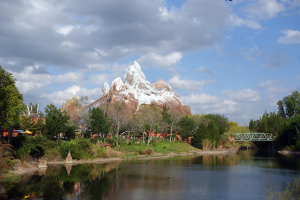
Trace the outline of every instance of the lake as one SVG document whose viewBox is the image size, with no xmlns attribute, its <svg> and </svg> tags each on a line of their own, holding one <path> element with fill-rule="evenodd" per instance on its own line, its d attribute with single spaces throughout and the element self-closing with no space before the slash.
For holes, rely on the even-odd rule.
<svg viewBox="0 0 300 200">
<path fill-rule="evenodd" d="M 8 191 L 0 199 L 35 199 L 127 199 L 232 199 L 264 199 L 284 190 L 288 182 L 292 183 L 294 179 L 300 177 L 300 157 L 291 155 L 285 156 L 272 152 L 263 152 L 255 150 L 238 151 L 236 155 L 209 155 L 201 156 L 197 155 L 181 156 L 177 156 L 166 159 L 134 160 L 101 164 L 85 164 L 69 166 L 59 165 L 52 165 L 48 166 L 47 170 L 38 172 L 32 175 L 24 175 L 18 180 L 12 183 L 1 183 Z"/>
</svg>

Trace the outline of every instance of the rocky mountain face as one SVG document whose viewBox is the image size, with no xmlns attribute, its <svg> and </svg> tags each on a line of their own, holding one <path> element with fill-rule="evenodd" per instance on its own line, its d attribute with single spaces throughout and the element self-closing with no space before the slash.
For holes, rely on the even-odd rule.
<svg viewBox="0 0 300 200">
<path fill-rule="evenodd" d="M 168 84 L 161 80 L 157 82 L 152 84 L 147 80 L 138 63 L 135 61 L 126 71 L 122 79 L 120 77 L 115 79 L 112 83 L 110 89 L 108 84 L 104 83 L 102 91 L 99 99 L 90 105 L 93 106 L 98 106 L 102 107 L 111 103 L 121 103 L 127 107 L 128 111 L 132 114 L 137 113 L 141 105 L 154 105 L 161 109 L 165 105 L 171 109 L 169 110 L 178 113 L 191 114 L 190 107 L 182 103 L 179 96 L 175 94 L 172 88 Z"/>
</svg>

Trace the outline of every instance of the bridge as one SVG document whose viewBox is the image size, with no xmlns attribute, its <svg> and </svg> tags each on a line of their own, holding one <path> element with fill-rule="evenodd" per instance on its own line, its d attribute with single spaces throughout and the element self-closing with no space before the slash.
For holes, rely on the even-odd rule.
<svg viewBox="0 0 300 200">
<path fill-rule="evenodd" d="M 275 136 L 269 133 L 234 133 L 233 136 L 235 141 L 273 141 L 275 140 Z"/>
</svg>

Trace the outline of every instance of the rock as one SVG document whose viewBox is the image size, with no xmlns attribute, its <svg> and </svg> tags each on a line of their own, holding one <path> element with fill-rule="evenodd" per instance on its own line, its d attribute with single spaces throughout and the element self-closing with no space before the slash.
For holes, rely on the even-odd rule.
<svg viewBox="0 0 300 200">
<path fill-rule="evenodd" d="M 72 161 L 72 159 L 71 154 L 69 150 L 67 157 L 66 156 L 66 160 L 65 163 L 68 164 L 74 163 Z"/>
<path fill-rule="evenodd" d="M 152 84 L 148 81 L 145 76 L 141 69 L 140 65 L 136 61 L 126 70 L 122 80 L 120 77 L 115 79 L 112 83 L 110 89 L 108 84 L 104 82 L 103 88 L 101 92 L 100 98 L 85 108 L 96 106 L 98 106 L 105 110 L 109 108 L 111 104 L 118 103 L 122 103 L 124 108 L 126 108 L 126 112 L 132 116 L 134 113 L 138 112 L 141 105 L 155 106 L 161 110 L 165 105 L 170 108 L 170 111 L 174 111 L 176 113 L 182 113 L 190 115 L 191 113 L 190 107 L 182 103 L 179 96 L 175 94 L 172 88 L 166 83 L 162 80 Z"/>
<path fill-rule="evenodd" d="M 40 158 L 38 165 L 39 168 L 47 168 L 46 160 L 41 160 Z"/>
</svg>

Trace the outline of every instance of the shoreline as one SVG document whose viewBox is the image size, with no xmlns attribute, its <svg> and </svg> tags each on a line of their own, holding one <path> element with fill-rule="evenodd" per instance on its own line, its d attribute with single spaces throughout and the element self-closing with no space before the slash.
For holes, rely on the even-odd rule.
<svg viewBox="0 0 300 200">
<path fill-rule="evenodd" d="M 176 156 L 199 155 L 223 155 L 235 153 L 239 150 L 214 150 L 212 151 L 195 151 L 183 153 L 179 154 L 169 153 L 166 155 L 162 155 L 146 156 L 127 158 L 109 158 L 89 160 L 73 160 L 72 163 L 67 164 L 68 165 L 90 164 L 100 164 L 114 162 L 120 161 L 137 160 L 146 160 L 159 159 L 163 159 L 170 158 Z M 9 172 L 10 175 L 23 175 L 36 172 L 38 171 L 48 169 L 46 168 L 33 167 L 31 168 L 23 168 Z M 65 162 L 66 161 L 55 161 L 51 162 L 48 162 L 45 164 L 50 165 L 57 165 L 66 164 Z"/>
<path fill-rule="evenodd" d="M 284 150 L 280 151 L 276 151 L 279 153 L 283 155 L 300 155 L 300 152 L 298 151 L 289 151 Z"/>
</svg>

